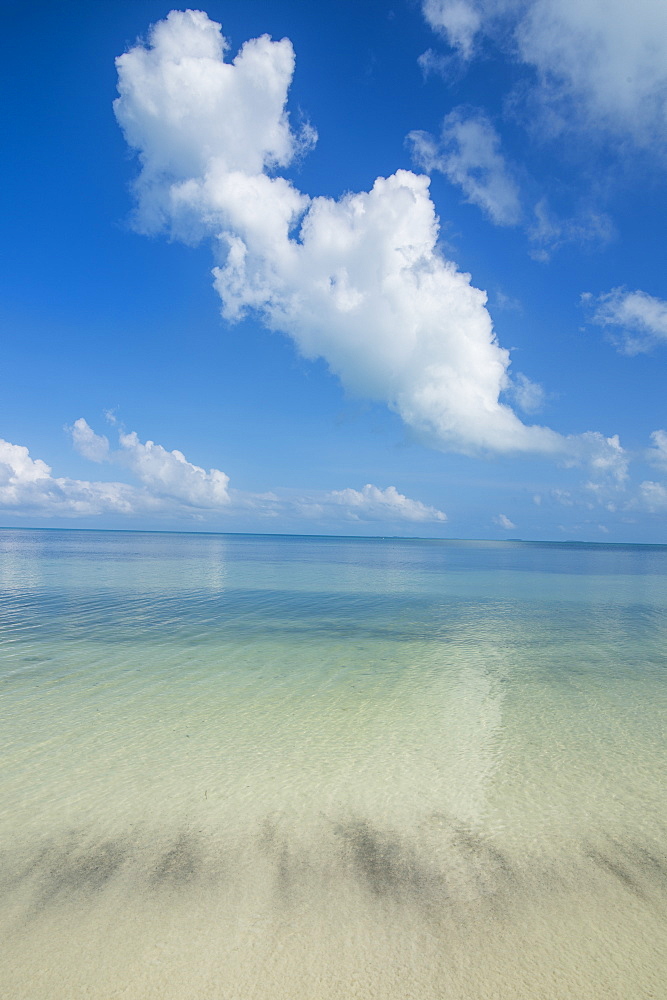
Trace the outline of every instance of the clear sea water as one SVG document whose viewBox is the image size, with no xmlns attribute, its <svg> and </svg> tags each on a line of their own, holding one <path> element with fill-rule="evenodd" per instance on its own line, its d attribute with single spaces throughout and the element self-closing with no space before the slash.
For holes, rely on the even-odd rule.
<svg viewBox="0 0 667 1000">
<path fill-rule="evenodd" d="M 0 534 L 1 747 L 0 798 L 0 995 L 11 1000 L 327 1000 L 354 998 L 386 1000 L 663 1000 L 667 994 L 667 819 L 664 740 L 667 654 L 667 547 L 103 532 L 2 530 Z"/>
</svg>

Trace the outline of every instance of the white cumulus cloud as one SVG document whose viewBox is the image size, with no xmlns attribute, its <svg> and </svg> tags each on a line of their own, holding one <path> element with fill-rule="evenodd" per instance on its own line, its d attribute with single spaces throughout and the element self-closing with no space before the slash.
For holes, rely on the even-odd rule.
<svg viewBox="0 0 667 1000">
<path fill-rule="evenodd" d="M 15 445 L 0 439 L 0 482 L 4 488 L 42 481 L 50 479 L 52 469 L 40 459 L 32 459 L 27 448 L 23 446 Z"/>
<path fill-rule="evenodd" d="M 417 522 L 442 522 L 447 520 L 446 513 L 401 494 L 393 485 L 383 490 L 371 484 L 367 484 L 360 490 L 349 488 L 329 493 L 324 499 L 324 503 L 332 503 L 347 508 L 349 514 L 356 518 L 375 520 L 403 520 Z"/>
<path fill-rule="evenodd" d="M 98 462 L 106 460 L 131 470 L 136 478 L 146 489 L 148 495 L 166 501 L 179 501 L 189 508 L 218 509 L 228 504 L 230 499 L 228 489 L 229 477 L 219 469 L 206 470 L 189 462 L 179 450 L 170 451 L 150 440 L 141 442 L 136 432 L 119 431 L 119 448 L 111 451 L 107 437 L 96 434 L 84 418 L 78 418 L 69 429 L 75 449 L 86 458 Z"/>
<path fill-rule="evenodd" d="M 615 435 L 606 438 L 598 432 L 586 432 L 575 439 L 586 455 L 596 485 L 616 484 L 621 485 L 628 479 L 629 456 L 620 443 L 619 436 Z"/>
<path fill-rule="evenodd" d="M 349 391 L 388 404 L 420 437 L 442 450 L 545 453 L 584 463 L 608 449 L 608 439 L 592 433 L 565 438 L 547 427 L 525 425 L 500 396 L 509 388 L 509 353 L 498 344 L 486 305 L 486 295 L 438 249 L 439 226 L 426 178 L 405 170 L 377 179 L 369 191 L 347 194 L 338 200 L 304 195 L 274 170 L 289 161 L 312 135 L 294 136 L 285 109 L 295 59 L 289 40 L 274 42 L 266 36 L 247 43 L 233 61 L 225 63 L 221 27 L 200 12 L 173 12 L 151 30 L 148 45 L 138 44 L 118 59 L 119 93 L 114 109 L 129 143 L 138 153 L 142 169 L 136 184 L 139 224 L 145 228 L 164 229 L 186 240 L 208 234 L 215 253 L 214 284 L 222 300 L 223 315 L 234 321 L 253 309 L 268 327 L 288 334 L 306 359 L 323 358 Z"/>
<path fill-rule="evenodd" d="M 72 516 L 95 515 L 103 513 L 132 513 L 137 509 L 147 509 L 146 498 L 138 496 L 133 488 L 122 483 L 99 483 L 54 476 L 50 467 L 40 459 L 31 458 L 28 448 L 0 439 L 0 508 L 12 513 L 42 516 Z"/>
<path fill-rule="evenodd" d="M 120 450 L 119 457 L 132 471 L 140 482 L 157 495 L 181 501 L 192 507 L 218 509 L 229 502 L 228 484 L 230 478 L 219 469 L 206 470 L 189 462 L 179 450 L 170 451 L 150 440 L 142 443 L 135 432 L 127 433 L 121 432 L 119 436 Z"/>
<path fill-rule="evenodd" d="M 101 462 L 109 458 L 109 442 L 106 436 L 96 434 L 88 424 L 84 418 L 78 418 L 69 429 L 72 437 L 72 442 L 75 448 L 83 457 L 96 462 Z"/>
<path fill-rule="evenodd" d="M 646 456 L 651 464 L 659 468 L 663 468 L 667 471 L 667 431 L 660 429 L 651 433 L 650 437 L 653 443 L 654 447 L 647 450 Z"/>
<path fill-rule="evenodd" d="M 480 207 L 495 224 L 502 225 L 517 225 L 521 218 L 521 208 L 518 185 L 513 178 L 501 150 L 500 138 L 490 120 L 482 112 L 456 109 L 445 117 L 438 140 L 424 131 L 413 131 L 408 135 L 417 164 L 428 173 L 438 170 L 463 191 L 467 201 Z"/>
<path fill-rule="evenodd" d="M 637 498 L 635 506 L 643 507 L 651 513 L 659 513 L 667 510 L 667 487 L 660 483 L 652 481 L 645 481 L 640 484 Z"/>
<path fill-rule="evenodd" d="M 631 355 L 649 351 L 656 346 L 667 343 L 667 302 L 639 290 L 631 291 L 618 287 L 605 294 L 595 297 L 586 292 L 581 299 L 587 307 L 595 307 L 590 321 L 600 326 L 620 331 L 616 341 L 623 352 Z"/>
<path fill-rule="evenodd" d="M 137 45 L 117 59 L 120 97 L 114 103 L 115 113 L 129 144 L 140 151 L 142 171 L 137 183 L 140 224 L 149 230 L 178 222 L 178 183 L 205 177 L 211 167 L 227 175 L 257 176 L 267 167 L 287 166 L 299 150 L 315 141 L 314 131 L 307 128 L 297 135 L 292 131 L 285 108 L 287 93 L 294 69 L 294 51 L 288 38 L 274 43 L 266 34 L 245 44 L 231 64 L 223 59 L 227 44 L 216 24 L 200 11 L 172 11 L 166 18 L 151 27 L 148 46 Z"/>
<path fill-rule="evenodd" d="M 493 518 L 493 522 L 502 528 L 506 530 L 511 530 L 517 527 L 504 513 L 500 513 Z"/>
<path fill-rule="evenodd" d="M 46 462 L 31 457 L 28 448 L 0 439 L 0 509 L 19 516 L 70 518 L 115 515 L 155 519 L 158 523 L 166 518 L 179 521 L 232 518 L 249 513 L 257 517 L 313 520 L 329 526 L 342 525 L 349 521 L 397 523 L 441 523 L 447 519 L 443 511 L 402 494 L 393 485 L 382 489 L 369 483 L 360 490 L 349 488 L 310 495 L 280 495 L 274 492 L 257 494 L 229 489 L 229 477 L 219 469 L 206 470 L 193 464 L 178 450 L 170 451 L 152 441 L 142 442 L 136 433 L 119 430 L 117 448 L 111 448 L 107 438 L 96 434 L 84 418 L 78 418 L 69 429 L 75 448 L 92 462 L 105 461 L 134 476 L 136 483 L 90 481 L 54 476 Z M 99 442 L 106 442 L 104 453 Z"/>
</svg>

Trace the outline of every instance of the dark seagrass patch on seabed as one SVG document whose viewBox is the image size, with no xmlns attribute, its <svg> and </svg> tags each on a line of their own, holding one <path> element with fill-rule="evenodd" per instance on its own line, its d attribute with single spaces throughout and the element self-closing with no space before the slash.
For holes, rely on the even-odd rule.
<svg viewBox="0 0 667 1000">
<path fill-rule="evenodd" d="M 277 908 L 292 908 L 333 898 L 342 883 L 358 887 L 375 906 L 387 904 L 412 907 L 429 919 L 462 906 L 487 906 L 500 913 L 510 900 L 517 902 L 527 894 L 535 899 L 558 889 L 579 891 L 583 881 L 593 890 L 607 892 L 606 886 L 626 891 L 643 904 L 661 907 L 667 900 L 667 856 L 654 844 L 620 839 L 604 834 L 572 848 L 556 862 L 536 858 L 513 858 L 489 837 L 442 814 L 432 814 L 425 839 L 420 832 L 381 829 L 365 818 L 326 823 L 313 840 L 292 835 L 289 823 L 269 816 L 254 834 L 241 842 L 185 829 L 157 839 L 146 830 L 135 830 L 133 836 L 95 838 L 90 830 L 69 831 L 60 838 L 5 851 L 1 860 L 0 881 L 5 899 L 20 900 L 24 919 L 34 919 L 52 907 L 95 901 L 114 885 L 124 894 L 178 893 L 186 903 L 189 893 L 235 884 L 242 889 L 247 879 L 266 886 Z"/>
<path fill-rule="evenodd" d="M 23 851 L 18 856 L 5 850 L 0 875 L 0 885 L 4 885 L 6 898 L 12 891 L 22 895 L 27 901 L 25 919 L 35 918 L 51 906 L 90 899 L 100 894 L 115 880 L 131 858 L 131 848 L 127 838 L 92 840 L 89 835 L 70 831 L 60 841 L 50 840 L 35 848 L 32 853 Z"/>
<path fill-rule="evenodd" d="M 187 887 L 200 878 L 203 872 L 203 859 L 200 838 L 191 833 L 183 832 L 174 840 L 172 844 L 159 858 L 149 877 L 151 884 L 156 887 L 163 887 L 176 888 Z"/>
<path fill-rule="evenodd" d="M 424 895 L 434 888 L 439 880 L 437 874 L 428 863 L 420 860 L 412 844 L 393 833 L 382 832 L 367 821 L 358 819 L 337 826 L 335 831 L 341 839 L 343 856 L 360 882 L 376 897 L 390 897 L 397 901 Z"/>
<path fill-rule="evenodd" d="M 594 842 L 587 842 L 582 845 L 582 852 L 586 861 L 593 864 L 605 880 L 611 880 L 646 904 L 663 905 L 667 902 L 667 851 L 654 844 L 648 845 L 632 840 L 623 841 L 609 835 L 602 835 Z"/>
</svg>

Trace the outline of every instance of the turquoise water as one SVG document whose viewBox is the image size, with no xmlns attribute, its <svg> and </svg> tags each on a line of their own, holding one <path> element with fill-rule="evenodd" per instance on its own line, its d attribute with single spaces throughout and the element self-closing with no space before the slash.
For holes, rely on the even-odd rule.
<svg viewBox="0 0 667 1000">
<path fill-rule="evenodd" d="M 326 1000 L 330 998 L 559 1000 L 664 998 L 667 885 L 664 724 L 667 701 L 667 547 L 101 532 L 1 530 L 0 535 L 1 745 L 2 953 L 0 995 L 13 999 Z"/>
</svg>

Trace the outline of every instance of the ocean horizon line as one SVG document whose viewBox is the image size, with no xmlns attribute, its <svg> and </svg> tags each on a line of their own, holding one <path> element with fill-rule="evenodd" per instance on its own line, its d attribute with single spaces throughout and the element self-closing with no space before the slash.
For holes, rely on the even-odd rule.
<svg viewBox="0 0 667 1000">
<path fill-rule="evenodd" d="M 117 534 L 193 535 L 200 536 L 233 537 L 325 539 L 352 541 L 424 542 L 445 544 L 458 543 L 501 545 L 522 545 L 572 547 L 587 547 L 599 549 L 641 548 L 646 549 L 667 549 L 667 542 L 600 541 L 572 539 L 534 539 L 512 538 L 500 539 L 472 537 L 449 537 L 404 535 L 350 535 L 325 533 L 225 531 L 174 529 L 80 527 L 52 526 L 0 525 L 0 531 L 24 531 Z"/>
</svg>

